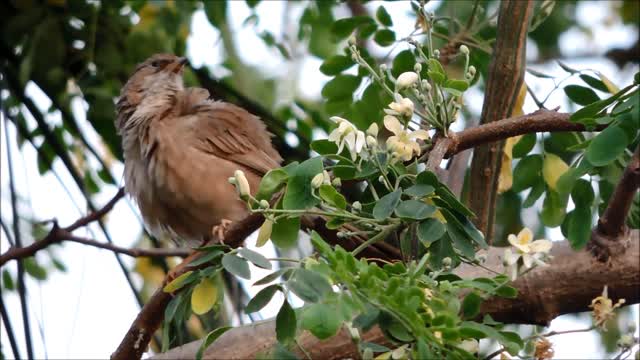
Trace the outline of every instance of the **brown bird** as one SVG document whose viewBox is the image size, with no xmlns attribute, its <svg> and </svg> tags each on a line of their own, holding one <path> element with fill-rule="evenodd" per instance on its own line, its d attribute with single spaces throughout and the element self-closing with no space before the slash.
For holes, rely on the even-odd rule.
<svg viewBox="0 0 640 360">
<path fill-rule="evenodd" d="M 210 239 L 212 234 L 234 221 L 239 221 L 248 215 L 247 205 L 240 200 L 233 185 L 228 182 L 236 170 L 243 170 L 252 190 L 256 191 L 262 176 L 269 170 L 280 166 L 282 159 L 271 143 L 271 135 L 259 118 L 232 104 L 210 100 L 208 91 L 201 88 L 184 88 L 182 76 L 186 59 L 169 54 L 157 54 L 138 65 L 121 92 L 117 105 L 116 127 L 122 139 L 125 162 L 125 189 L 137 202 L 147 227 L 156 236 L 168 235 L 179 244 L 197 245 Z"/>
</svg>

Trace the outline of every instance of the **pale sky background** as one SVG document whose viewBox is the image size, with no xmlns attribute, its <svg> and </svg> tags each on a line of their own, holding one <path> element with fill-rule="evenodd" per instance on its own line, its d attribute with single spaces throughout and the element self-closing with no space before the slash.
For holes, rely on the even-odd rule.
<svg viewBox="0 0 640 360">
<path fill-rule="evenodd" d="M 28 299 L 35 351 L 37 358 L 108 358 L 120 342 L 139 310 L 111 252 L 69 242 L 48 249 L 67 265 L 67 272 L 49 271 L 47 281 L 39 282 L 27 276 Z M 14 128 L 9 126 L 17 191 L 26 201 L 21 208 L 23 214 L 41 220 L 56 218 L 63 227 L 87 212 L 82 206 L 78 209 L 68 196 L 80 205 L 84 200 L 60 161 L 55 161 L 54 168 L 71 194 L 66 192 L 53 174 L 38 176 L 36 151 L 28 144 L 17 152 Z M 631 27 L 617 23 L 604 27 L 601 20 L 612 15 L 607 2 L 580 3 L 577 11 L 583 25 L 591 28 L 596 39 L 590 39 L 577 30 L 565 33 L 560 40 L 563 54 L 567 57 L 588 52 L 602 53 L 608 48 L 630 46 L 637 36 Z M 231 1 L 229 9 L 239 51 L 244 61 L 261 68 L 264 72 L 281 76 L 287 72 L 287 66 L 277 51 L 266 46 L 251 27 L 242 27 L 242 22 L 251 13 L 243 1 Z M 194 66 L 207 65 L 215 74 L 222 75 L 222 57 L 218 31 L 211 26 L 201 10 L 193 16 L 187 54 Z M 117 245 L 132 246 L 142 232 L 135 207 L 128 201 L 120 201 L 107 218 L 107 226 Z M 557 358 L 602 358 L 603 354 L 595 333 L 579 333 L 551 337 Z M 319 98 L 322 86 L 329 78 L 319 72 L 320 59 L 308 56 L 301 60 L 302 73 L 296 84 L 305 96 Z M 567 62 L 571 67 L 598 69 L 620 86 L 630 83 L 635 70 L 621 71 L 608 61 L 593 58 Z M 264 0 L 256 8 L 260 21 L 258 28 L 281 34 L 284 3 Z M 410 9 L 408 2 L 388 3 L 384 5 L 393 17 L 398 39 L 411 33 L 413 24 L 407 16 Z M 11 223 L 5 137 L 1 136 L 1 147 L 1 208 L 3 221 Z M 18 297 L 15 292 L 4 296 L 22 355 L 26 356 Z M 551 330 L 567 330 L 589 327 L 589 323 L 579 322 L 570 316 L 562 316 L 552 321 Z M 73 109 L 93 144 L 98 138 L 84 116 L 86 107 L 79 99 L 73 103 Z M 36 85 L 29 84 L 26 92 L 44 112 L 51 103 Z M 527 82 L 537 94 L 545 95 L 553 86 L 552 82 L 527 75 Z M 470 89 L 465 101 L 474 113 L 479 113 L 482 105 L 482 93 Z M 104 186 L 94 200 L 98 206 L 108 201 L 117 190 L 115 186 Z M 536 70 L 563 77 L 565 73 L 553 63 L 530 66 Z M 282 301 L 282 296 L 275 298 L 262 313 L 265 318 L 274 316 Z M 104 240 L 95 224 L 87 229 L 78 229 L 77 234 Z M 558 105 L 568 109 L 561 89 L 555 93 L 548 102 L 549 106 Z M 0 332 L 4 356 L 11 358 L 12 354 L 3 327 Z M 536 209 L 529 209 L 525 214 L 525 223 L 531 225 L 536 221 Z M 558 228 L 548 230 L 547 237 L 554 240 L 563 239 Z M 122 164 L 116 163 L 111 170 L 118 180 L 122 178 Z M 252 266 L 253 282 L 267 273 Z M 525 112 L 536 111 L 535 104 L 527 97 Z M 49 267 L 47 255 L 37 254 L 40 264 Z M 9 244 L 1 231 L 0 242 L 3 253 Z M 60 122 L 60 115 L 56 113 L 48 116 L 49 123 Z M 260 288 L 250 286 L 251 282 L 245 282 L 248 291 L 254 295 Z M 372 13 L 381 4 L 376 1 L 366 5 Z M 638 328 L 638 305 L 633 305 L 633 317 Z M 538 50 L 531 44 L 527 53 L 532 59 Z M 129 268 L 134 266 L 134 259 L 122 256 Z M 345 8 L 336 13 L 337 18 L 349 16 Z M 16 267 L 13 261 L 5 267 L 15 274 Z M 262 249 L 266 256 L 274 255 L 273 249 Z M 401 43 L 394 52 L 402 51 L 408 46 Z M 385 54 L 389 50 L 374 48 L 377 53 Z M 303 7 L 295 5 L 296 14 L 300 14 Z M 285 98 L 290 91 L 279 89 Z M 250 239 L 247 246 L 251 248 L 256 240 Z M 136 284 L 141 285 L 140 279 L 136 278 Z M 27 116 L 32 126 L 34 121 Z"/>
</svg>

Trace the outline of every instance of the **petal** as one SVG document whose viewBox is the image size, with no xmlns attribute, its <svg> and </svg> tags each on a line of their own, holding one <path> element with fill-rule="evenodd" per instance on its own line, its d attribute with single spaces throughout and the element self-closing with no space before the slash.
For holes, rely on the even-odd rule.
<svg viewBox="0 0 640 360">
<path fill-rule="evenodd" d="M 529 247 L 530 247 L 531 251 L 537 253 L 547 253 L 551 249 L 553 245 L 551 241 L 544 239 L 539 239 L 541 240 L 536 240 L 531 243 Z"/>
<path fill-rule="evenodd" d="M 512 281 L 515 281 L 517 279 L 518 271 L 518 269 L 516 265 L 512 265 L 509 267 L 510 277 Z"/>
<path fill-rule="evenodd" d="M 533 260 L 532 256 L 528 254 L 523 254 L 522 257 L 525 268 L 529 269 L 530 268 L 531 268 Z"/>
<path fill-rule="evenodd" d="M 396 135 L 402 134 L 403 130 L 402 126 L 400 123 L 398 119 L 394 116 L 392 116 L 388 115 L 384 117 L 384 124 L 387 129 Z"/>
<path fill-rule="evenodd" d="M 328 141 L 333 142 L 337 142 L 340 138 L 340 134 L 338 130 L 339 129 L 335 129 L 329 134 L 328 139 Z"/>
<path fill-rule="evenodd" d="M 425 130 L 420 129 L 412 132 L 409 135 L 412 140 L 414 139 L 418 139 L 425 140 L 429 138 L 429 133 Z"/>
<path fill-rule="evenodd" d="M 351 152 L 354 149 L 355 145 L 356 137 L 356 133 L 354 132 L 349 132 L 349 133 L 345 135 L 344 139 L 345 143 L 346 141 L 347 147 Z"/>
<path fill-rule="evenodd" d="M 331 119 L 330 120 L 334 121 L 336 123 L 348 122 L 349 121 L 345 119 L 337 116 L 333 116 L 329 118 Z"/>
<path fill-rule="evenodd" d="M 416 155 L 420 155 L 421 151 L 420 147 L 417 143 L 413 142 L 409 144 L 411 145 L 410 146 L 412 154 L 415 153 Z"/>
<path fill-rule="evenodd" d="M 525 244 L 529 244 L 533 239 L 533 234 L 531 230 L 529 228 L 525 227 L 520 232 L 517 237 L 519 243 L 524 245 Z"/>
<path fill-rule="evenodd" d="M 355 150 L 358 153 L 360 153 L 365 143 L 365 136 L 364 132 L 360 131 L 357 131 L 356 135 Z"/>
<path fill-rule="evenodd" d="M 518 244 L 516 235 L 512 234 L 509 234 L 508 237 L 508 242 L 513 246 L 517 246 L 517 244 Z"/>
</svg>

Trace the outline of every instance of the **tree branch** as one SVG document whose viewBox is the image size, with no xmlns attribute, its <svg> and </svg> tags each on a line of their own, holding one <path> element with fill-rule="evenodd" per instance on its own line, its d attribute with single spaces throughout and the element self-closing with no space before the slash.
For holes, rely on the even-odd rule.
<svg viewBox="0 0 640 360">
<path fill-rule="evenodd" d="M 563 314 L 588 311 L 592 299 L 601 294 L 603 287 L 608 285 L 610 295 L 613 299 L 626 298 L 626 305 L 640 302 L 640 266 L 637 261 L 640 254 L 640 241 L 637 230 L 633 236 L 633 244 L 626 253 L 615 258 L 611 265 L 604 264 L 595 260 L 588 251 L 573 252 L 567 241 L 555 242 L 551 253 L 554 257 L 549 266 L 538 267 L 512 284 L 518 289 L 518 297 L 514 299 L 494 297 L 485 301 L 482 308 L 482 314 L 489 314 L 495 319 L 513 323 L 547 325 L 553 318 Z M 238 359 L 255 358 L 257 354 L 266 352 L 276 344 L 274 319 L 230 329 L 204 351 L 204 359 Z M 353 345 L 347 332 L 343 329 L 335 336 L 322 342 L 305 331 L 299 336 L 298 341 L 314 358 L 331 359 L 356 358 L 359 356 L 358 349 Z M 152 357 L 158 359 L 193 358 L 201 343 L 201 339 Z M 485 265 L 492 270 L 500 272 L 503 268 L 501 258 L 504 248 L 491 248 L 488 255 L 489 260 Z M 463 265 L 455 273 L 464 278 L 471 278 L 483 276 L 493 276 L 489 271 L 473 266 Z M 361 336 L 363 341 L 385 344 L 387 340 L 379 328 L 375 327 Z M 240 342 L 245 345 L 237 346 Z"/>
<path fill-rule="evenodd" d="M 524 78 L 526 37 L 530 17 L 533 12 L 533 0 L 505 0 L 500 3 L 497 32 L 492 61 L 490 65 L 481 119 L 481 125 L 511 116 L 512 110 Z M 475 149 L 471 166 L 469 205 L 476 215 L 475 223 L 479 230 L 483 232 L 490 244 L 493 236 L 494 213 L 497 195 L 497 188 L 504 142 L 483 144 Z"/>
<path fill-rule="evenodd" d="M 635 195 L 640 185 L 640 145 L 631 158 L 604 212 L 600 218 L 596 227 L 592 233 L 591 240 L 589 244 L 589 248 L 597 258 L 603 261 L 608 261 L 612 255 L 624 252 L 629 245 L 629 229 L 625 223 L 632 203 Z"/>
</svg>

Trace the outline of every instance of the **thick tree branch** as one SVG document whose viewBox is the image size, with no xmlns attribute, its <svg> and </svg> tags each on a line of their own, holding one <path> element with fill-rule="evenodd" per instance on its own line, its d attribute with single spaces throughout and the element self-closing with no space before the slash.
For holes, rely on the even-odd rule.
<svg viewBox="0 0 640 360">
<path fill-rule="evenodd" d="M 492 61 L 490 65 L 481 119 L 481 125 L 511 116 L 512 110 L 524 78 L 526 37 L 530 17 L 532 13 L 534 4 L 532 0 L 505 0 L 500 3 L 497 32 Z M 493 236 L 494 214 L 502 153 L 504 142 L 486 144 L 475 148 L 471 168 L 469 205 L 476 215 L 475 223 L 479 230 L 485 234 L 490 243 Z"/>
<path fill-rule="evenodd" d="M 615 190 L 610 199 L 606 209 L 600 218 L 596 227 L 593 231 L 589 247 L 596 257 L 602 261 L 608 261 L 611 256 L 619 253 L 623 253 L 629 245 L 629 229 L 625 223 L 632 203 L 635 195 L 640 185 L 640 147 L 638 147 L 629 162 Z"/>
<path fill-rule="evenodd" d="M 640 240 L 636 230 L 632 236 L 632 245 L 627 252 L 615 258 L 609 265 L 596 261 L 588 251 L 575 252 L 570 247 L 567 241 L 555 242 L 551 253 L 554 257 L 549 266 L 538 267 L 512 284 L 519 290 L 517 299 L 491 298 L 484 302 L 481 314 L 489 314 L 495 319 L 515 323 L 547 325 L 554 318 L 563 314 L 588 311 L 592 299 L 601 294 L 603 287 L 607 285 L 612 299 L 626 298 L 626 304 L 640 303 L 640 264 L 636 261 L 640 255 Z M 276 344 L 274 320 L 269 320 L 229 330 L 205 350 L 203 358 L 210 359 L 241 359 L 254 358 L 257 354 L 267 351 Z M 331 359 L 354 358 L 359 357 L 357 348 L 352 344 L 346 331 L 342 330 L 335 337 L 322 341 L 316 339 L 305 331 L 299 336 L 298 341 L 314 358 Z M 202 342 L 198 340 L 153 357 L 155 359 L 193 358 Z M 502 260 L 503 248 L 491 248 L 488 255 L 490 260 L 484 265 L 495 271 L 502 271 Z M 461 266 L 456 273 L 465 278 L 492 276 L 488 271 L 472 266 Z M 375 328 L 363 335 L 363 340 L 383 344 L 387 341 L 379 328 Z"/>
</svg>

